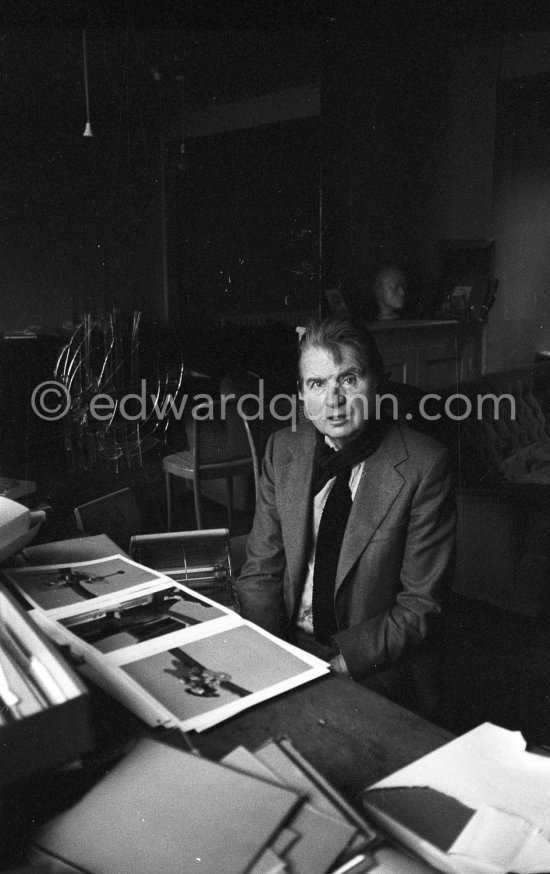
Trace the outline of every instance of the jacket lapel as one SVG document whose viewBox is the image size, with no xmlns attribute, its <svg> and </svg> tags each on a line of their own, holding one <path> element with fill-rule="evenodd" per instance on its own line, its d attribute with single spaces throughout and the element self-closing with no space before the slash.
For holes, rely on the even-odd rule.
<svg viewBox="0 0 550 874">
<path fill-rule="evenodd" d="M 393 426 L 377 451 L 370 457 L 365 460 L 362 476 L 355 496 L 342 546 L 336 580 L 336 589 L 340 586 L 344 579 L 356 563 L 385 517 L 403 486 L 403 478 L 395 466 L 406 459 L 408 455 L 399 430 Z"/>
<path fill-rule="evenodd" d="M 307 425 L 300 428 L 290 448 L 288 462 L 281 471 L 281 502 L 283 510 L 281 514 L 286 560 L 289 578 L 294 588 L 302 584 L 305 565 L 308 558 L 309 537 L 311 520 L 311 502 L 312 474 L 315 443 L 315 432 L 313 426 Z"/>
</svg>

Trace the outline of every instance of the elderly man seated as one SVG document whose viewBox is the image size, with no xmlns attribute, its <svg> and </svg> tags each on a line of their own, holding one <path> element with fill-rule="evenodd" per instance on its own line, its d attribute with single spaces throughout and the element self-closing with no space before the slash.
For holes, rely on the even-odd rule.
<svg viewBox="0 0 550 874">
<path fill-rule="evenodd" d="M 383 388 L 383 363 L 368 329 L 335 315 L 321 322 L 308 326 L 300 340 L 299 385 L 307 421 L 271 434 L 265 454 L 255 518 L 247 547 L 247 558 L 237 584 L 242 614 L 263 627 L 330 661 L 332 669 L 372 688 L 409 707 L 417 709 L 427 675 L 426 647 L 433 622 L 440 612 L 441 600 L 454 552 L 455 514 L 445 449 L 429 437 L 387 418 L 378 408 L 376 396 Z"/>
</svg>

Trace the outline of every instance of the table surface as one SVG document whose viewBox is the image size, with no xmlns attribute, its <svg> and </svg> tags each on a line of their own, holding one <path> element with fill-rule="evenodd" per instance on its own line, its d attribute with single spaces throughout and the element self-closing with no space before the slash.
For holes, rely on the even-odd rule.
<svg viewBox="0 0 550 874">
<path fill-rule="evenodd" d="M 191 735 L 192 743 L 206 756 L 217 759 L 239 744 L 254 749 L 269 738 L 288 737 L 296 748 L 350 801 L 367 786 L 439 747 L 453 738 L 452 734 L 356 683 L 350 679 L 331 674 L 254 707 L 205 732 Z"/>
<path fill-rule="evenodd" d="M 387 700 L 349 679 L 331 674 L 256 706 L 203 733 L 191 735 L 194 745 L 205 755 L 216 759 L 241 744 L 253 749 L 271 737 L 288 736 L 299 751 L 349 799 L 353 798 L 361 789 L 433 750 L 452 738 L 451 734 Z M 29 548 L 24 552 L 27 562 L 34 564 L 87 560 L 120 551 L 105 534 L 94 537 L 75 538 Z M 121 706 L 107 697 L 104 703 L 106 708 L 113 709 Z"/>
<path fill-rule="evenodd" d="M 270 738 L 288 737 L 299 752 L 351 802 L 364 788 L 446 743 L 453 737 L 450 733 L 382 697 L 347 678 L 330 674 L 255 706 L 204 732 L 190 734 L 189 738 L 200 753 L 216 760 L 241 744 L 252 751 Z M 16 856 L 30 837 L 28 827 L 50 818 L 62 797 L 71 804 L 89 788 L 85 773 L 75 771 L 61 773 L 52 779 L 37 775 L 24 786 L 5 792 L 3 813 L 12 812 L 7 824 L 16 846 Z M 97 689 L 92 697 L 107 729 L 105 738 L 117 754 L 122 754 L 129 738 L 152 731 L 119 704 Z M 83 560 L 83 556 L 74 554 L 83 546 L 75 542 L 67 549 L 59 549 L 60 543 L 38 549 L 31 562 L 74 560 Z M 98 779 L 104 751 L 98 740 L 99 766 L 95 762 L 92 772 Z M 117 715 L 122 718 L 122 729 L 117 737 Z M 94 547 L 110 548 L 101 539 Z M 155 730 L 154 734 L 160 741 L 163 733 Z"/>
<path fill-rule="evenodd" d="M 351 803 L 365 787 L 452 740 L 451 734 L 348 679 L 330 674 L 260 704 L 200 734 L 190 733 L 189 738 L 202 755 L 217 760 L 240 744 L 253 750 L 270 738 L 288 737 L 298 751 Z M 144 734 L 169 741 L 185 748 L 181 734 L 176 730 L 151 730 L 119 704 L 97 689 L 92 696 L 109 726 L 106 747 L 99 743 L 82 769 L 62 770 L 52 774 L 37 774 L 19 784 L 6 788 L 0 801 L 0 811 L 3 821 L 5 845 L 0 850 L 0 872 L 24 863 L 37 828 L 62 810 L 72 805 L 109 770 L 131 741 Z M 121 719 L 124 727 L 117 738 L 117 723 L 120 730 Z"/>
</svg>

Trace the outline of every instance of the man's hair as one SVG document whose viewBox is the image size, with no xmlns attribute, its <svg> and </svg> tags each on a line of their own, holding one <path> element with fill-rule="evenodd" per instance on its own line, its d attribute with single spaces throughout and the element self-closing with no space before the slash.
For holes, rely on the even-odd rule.
<svg viewBox="0 0 550 874">
<path fill-rule="evenodd" d="M 343 359 L 342 346 L 349 346 L 355 353 L 358 365 L 362 374 L 372 374 L 381 382 L 384 378 L 384 370 L 382 358 L 372 335 L 365 326 L 339 315 L 335 314 L 321 320 L 312 320 L 306 327 L 300 339 L 299 348 L 300 357 L 299 364 L 299 378 L 301 382 L 301 362 L 303 354 L 310 349 L 323 349 L 330 353 L 339 365 Z"/>
</svg>

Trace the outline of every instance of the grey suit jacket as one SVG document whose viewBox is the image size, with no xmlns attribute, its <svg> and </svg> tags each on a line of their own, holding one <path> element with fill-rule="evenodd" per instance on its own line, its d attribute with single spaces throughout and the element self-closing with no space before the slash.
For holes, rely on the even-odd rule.
<svg viewBox="0 0 550 874">
<path fill-rule="evenodd" d="M 339 629 L 334 637 L 352 677 L 359 681 L 384 670 L 418 651 L 427 635 L 431 617 L 439 614 L 441 598 L 454 553 L 455 512 L 452 497 L 446 450 L 434 440 L 409 428 L 393 424 L 377 451 L 365 461 L 341 549 L 335 587 L 335 610 Z M 247 548 L 247 559 L 236 585 L 243 615 L 276 634 L 287 638 L 291 633 L 304 582 L 310 547 L 313 461 L 316 429 L 307 421 L 295 430 L 283 429 L 270 437 L 264 458 L 255 518 Z"/>
</svg>

